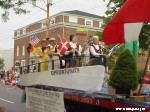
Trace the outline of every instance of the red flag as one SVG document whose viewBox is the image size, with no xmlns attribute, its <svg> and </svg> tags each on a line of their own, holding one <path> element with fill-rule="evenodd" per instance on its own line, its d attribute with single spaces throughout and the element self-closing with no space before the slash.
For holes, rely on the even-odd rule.
<svg viewBox="0 0 150 112">
<path fill-rule="evenodd" d="M 60 54 L 63 55 L 64 55 L 64 53 L 68 50 L 69 46 L 70 48 L 71 46 L 64 37 L 62 39 L 61 37 L 61 42 L 58 47 L 57 49 L 60 50 Z"/>
<path fill-rule="evenodd" d="M 143 22 L 150 22 L 150 8 L 149 3 L 150 5 L 150 0 L 127 0 L 127 1 L 120 9 L 115 15 L 109 23 L 108 23 L 103 32 L 103 40 L 105 43 L 106 44 L 114 44 L 121 43 L 138 40 L 138 36 L 139 36 L 141 29 L 143 25 Z"/>
</svg>

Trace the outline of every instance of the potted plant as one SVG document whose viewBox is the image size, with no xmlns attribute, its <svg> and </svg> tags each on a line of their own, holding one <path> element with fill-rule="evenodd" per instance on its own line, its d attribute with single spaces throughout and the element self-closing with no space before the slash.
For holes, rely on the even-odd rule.
<svg viewBox="0 0 150 112">
<path fill-rule="evenodd" d="M 137 88 L 138 84 L 138 80 L 137 71 L 136 62 L 133 56 L 127 48 L 119 57 L 114 68 L 113 69 L 111 76 L 110 74 L 109 85 L 112 86 L 115 90 L 116 88 L 116 94 L 128 94 L 128 95 L 130 94 L 130 90 L 135 90 Z"/>
</svg>

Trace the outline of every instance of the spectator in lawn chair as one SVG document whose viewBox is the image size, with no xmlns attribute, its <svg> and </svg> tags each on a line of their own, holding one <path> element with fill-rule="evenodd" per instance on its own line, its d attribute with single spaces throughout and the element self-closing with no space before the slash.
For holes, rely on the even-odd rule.
<svg viewBox="0 0 150 112">
<path fill-rule="evenodd" d="M 74 67 L 79 67 L 80 63 L 80 59 L 82 50 L 82 47 L 78 44 L 77 43 L 78 39 L 77 41 L 77 36 L 75 35 L 71 35 L 70 38 L 70 43 L 71 47 L 69 48 L 68 49 L 65 53 L 65 59 L 66 57 L 65 62 L 66 69 L 67 68 L 71 67 L 71 60 L 73 60 Z"/>
<path fill-rule="evenodd" d="M 99 37 L 97 36 L 93 36 L 92 41 L 93 42 L 91 46 L 90 47 L 90 60 L 89 65 L 97 65 L 99 61 L 98 60 L 101 54 L 102 56 L 103 54 L 103 49 L 102 45 L 99 44 Z"/>
</svg>

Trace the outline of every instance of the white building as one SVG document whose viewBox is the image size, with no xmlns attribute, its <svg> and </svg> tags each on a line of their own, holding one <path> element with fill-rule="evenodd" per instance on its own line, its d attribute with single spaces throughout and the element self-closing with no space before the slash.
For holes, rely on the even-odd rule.
<svg viewBox="0 0 150 112">
<path fill-rule="evenodd" d="M 4 65 L 5 63 L 4 70 L 8 70 L 12 69 L 13 65 L 14 55 L 14 49 L 13 48 L 11 49 L 0 49 L 0 57 L 4 59 Z"/>
</svg>

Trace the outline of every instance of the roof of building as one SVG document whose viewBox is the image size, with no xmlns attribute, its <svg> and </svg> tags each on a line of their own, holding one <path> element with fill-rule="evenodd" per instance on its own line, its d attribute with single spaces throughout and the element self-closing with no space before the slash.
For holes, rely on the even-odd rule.
<svg viewBox="0 0 150 112">
<path fill-rule="evenodd" d="M 77 10 L 74 10 L 70 11 L 65 11 L 61 13 L 66 13 L 78 15 L 90 17 L 96 18 L 100 18 L 102 17 L 94 14 L 93 14 L 81 11 Z"/>
<path fill-rule="evenodd" d="M 50 17 L 54 16 L 65 13 L 69 14 L 73 14 L 83 16 L 94 18 L 101 19 L 102 17 L 97 15 L 85 12 L 77 10 L 72 10 L 70 11 L 64 11 L 53 15 Z M 46 19 L 46 18 L 39 20 L 35 22 L 25 26 L 24 27 L 31 25 L 35 23 L 40 22 Z M 17 29 L 13 31 L 19 30 Z M 22 28 L 23 28 L 23 27 L 22 26 Z M 20 28 L 19 27 L 19 29 L 20 29 Z"/>
</svg>

